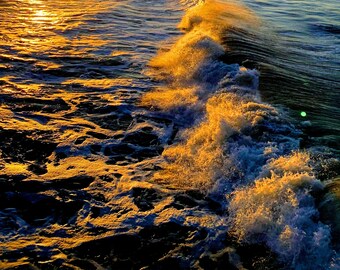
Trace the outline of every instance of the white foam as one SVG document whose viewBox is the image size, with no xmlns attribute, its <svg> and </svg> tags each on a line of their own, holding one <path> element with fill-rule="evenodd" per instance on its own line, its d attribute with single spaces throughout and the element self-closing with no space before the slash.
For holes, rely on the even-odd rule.
<svg viewBox="0 0 340 270">
<path fill-rule="evenodd" d="M 311 174 L 311 170 L 306 163 L 308 160 L 308 154 L 304 153 L 294 153 L 294 154 L 274 160 L 265 167 L 271 171 L 269 178 L 261 178 L 255 181 L 254 184 L 235 190 L 233 193 L 229 208 L 231 228 L 232 234 L 236 236 L 240 242 L 253 243 L 265 243 L 274 251 L 279 255 L 280 259 L 290 267 L 297 269 L 311 269 L 315 266 L 318 269 L 326 269 L 329 265 L 332 253 L 330 247 L 331 236 L 329 227 L 317 221 L 318 217 L 318 212 L 314 204 L 314 199 L 310 194 L 310 190 L 322 188 L 322 184 Z"/>
<path fill-rule="evenodd" d="M 309 162 L 309 154 L 297 150 L 299 146 L 298 131 L 285 120 L 285 115 L 272 106 L 261 102 L 258 92 L 259 72 L 236 64 L 227 65 L 219 59 L 229 49 L 222 46 L 222 37 L 227 35 L 229 29 L 234 27 L 250 27 L 256 25 L 258 21 L 246 8 L 233 3 L 225 4 L 219 1 L 208 1 L 188 11 L 179 26 L 185 33 L 173 46 L 169 51 L 160 53 L 149 63 L 152 68 L 150 75 L 165 82 L 165 87 L 146 94 L 142 101 L 147 105 L 151 105 L 172 113 L 178 120 L 177 114 L 185 118 L 181 113 L 183 107 L 193 111 L 200 111 L 193 120 L 188 117 L 188 128 L 182 129 L 177 137 L 177 143 L 166 148 L 163 154 L 164 160 L 163 170 L 155 174 L 155 179 L 176 186 L 205 190 L 209 194 L 224 194 L 230 202 L 228 222 L 230 226 L 230 232 L 241 244 L 258 243 L 267 245 L 287 267 L 298 269 L 327 269 L 331 267 L 334 256 L 331 245 L 331 229 L 319 221 L 319 214 L 310 191 L 322 190 L 323 186 L 313 175 Z"/>
</svg>

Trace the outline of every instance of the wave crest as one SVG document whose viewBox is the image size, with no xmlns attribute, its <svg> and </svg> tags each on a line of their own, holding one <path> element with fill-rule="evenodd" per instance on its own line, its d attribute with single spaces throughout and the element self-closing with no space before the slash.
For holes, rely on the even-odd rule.
<svg viewBox="0 0 340 270">
<path fill-rule="evenodd" d="M 284 113 L 270 105 L 262 102 L 258 94 L 259 73 L 256 69 L 246 68 L 237 62 L 232 63 L 234 56 L 226 41 L 230 32 L 232 41 L 239 32 L 242 47 L 255 50 L 257 45 L 250 42 L 255 38 L 256 28 L 260 23 L 254 14 L 240 4 L 217 1 L 207 1 L 188 10 L 178 27 L 185 32 L 168 51 L 160 52 L 150 63 L 149 75 L 164 82 L 164 86 L 148 93 L 142 99 L 142 104 L 152 106 L 169 113 L 180 129 L 172 145 L 168 146 L 162 154 L 164 159 L 163 169 L 154 174 L 154 180 L 176 187 L 205 190 L 207 195 L 226 198 L 230 215 L 226 218 L 230 227 L 229 233 L 241 243 L 259 243 L 267 245 L 288 268 L 310 269 L 316 265 L 321 269 L 327 269 L 330 265 L 333 254 L 331 246 L 331 229 L 326 225 L 321 223 L 312 193 L 321 191 L 324 185 L 314 177 L 308 152 L 298 152 L 301 132 L 289 123 Z"/>
</svg>

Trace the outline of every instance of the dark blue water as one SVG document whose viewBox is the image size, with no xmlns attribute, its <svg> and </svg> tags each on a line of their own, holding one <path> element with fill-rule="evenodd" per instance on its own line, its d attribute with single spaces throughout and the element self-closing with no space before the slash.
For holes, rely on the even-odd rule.
<svg viewBox="0 0 340 270">
<path fill-rule="evenodd" d="M 323 145 L 329 144 L 339 150 L 340 96 L 339 90 L 340 66 L 340 59 L 339 55 L 340 45 L 340 7 L 337 1 L 328 0 L 326 1 L 245 1 L 264 21 L 265 28 L 274 32 L 273 38 L 278 45 L 285 48 L 285 58 L 280 60 L 283 67 L 289 75 L 298 79 L 297 85 L 293 85 L 287 92 L 276 89 L 263 94 L 267 99 L 274 102 L 284 104 L 295 110 L 294 116 L 298 116 L 301 111 L 307 111 L 307 120 L 312 121 L 311 135 Z"/>
</svg>

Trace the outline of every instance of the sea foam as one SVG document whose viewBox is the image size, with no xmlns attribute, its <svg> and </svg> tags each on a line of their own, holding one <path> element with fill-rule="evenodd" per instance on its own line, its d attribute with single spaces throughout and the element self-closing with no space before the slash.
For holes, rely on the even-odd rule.
<svg viewBox="0 0 340 270">
<path fill-rule="evenodd" d="M 182 126 L 173 145 L 168 146 L 163 153 L 164 162 L 163 169 L 154 175 L 154 179 L 173 186 L 188 187 L 203 190 L 212 196 L 224 194 L 227 200 L 229 232 L 241 244 L 264 244 L 277 254 L 279 260 L 288 268 L 310 269 L 316 266 L 320 269 L 336 268 L 334 261 L 337 257 L 332 248 L 330 227 L 322 223 L 312 194 L 320 193 L 324 186 L 315 176 L 309 161 L 309 153 L 298 151 L 300 131 L 290 124 L 283 112 L 270 105 L 262 102 L 257 89 L 260 75 L 257 70 L 244 67 L 238 63 L 226 64 L 225 57 L 228 53 L 228 47 L 223 46 L 223 40 L 228 38 L 228 31 L 245 34 L 251 31 L 259 25 L 259 20 L 247 9 L 241 5 L 219 1 L 206 1 L 189 10 L 178 27 L 184 31 L 184 35 L 177 40 L 169 51 L 161 52 L 151 61 L 149 75 L 164 82 L 164 86 L 148 93 L 142 99 L 142 104 L 155 107 L 171 114 L 175 119 L 179 119 Z"/>
<path fill-rule="evenodd" d="M 304 153 L 295 153 L 291 155 L 274 160 L 267 164 L 265 170 L 270 170 L 270 175 L 266 178 L 257 179 L 254 184 L 234 191 L 229 208 L 230 213 L 231 231 L 241 242 L 255 243 L 262 242 L 266 243 L 269 247 L 279 255 L 281 259 L 291 267 L 301 269 L 311 269 L 316 266 L 319 269 L 326 269 L 332 253 L 330 249 L 330 231 L 329 227 L 317 221 L 319 216 L 318 210 L 315 208 L 314 199 L 311 195 L 311 191 L 322 189 L 322 185 L 311 173 L 311 168 L 307 167 L 308 154 Z"/>
</svg>

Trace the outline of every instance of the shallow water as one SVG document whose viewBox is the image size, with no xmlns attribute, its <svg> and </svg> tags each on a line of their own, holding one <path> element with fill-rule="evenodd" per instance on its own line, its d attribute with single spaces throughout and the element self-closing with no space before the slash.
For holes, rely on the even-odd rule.
<svg viewBox="0 0 340 270">
<path fill-rule="evenodd" d="M 20 0 L 0 3 L 0 268 L 21 267 L 87 269 L 194 268 L 267 269 L 337 269 L 339 265 L 339 215 L 332 213 L 339 209 L 339 146 L 340 118 L 339 5 L 334 1 L 244 1 L 245 6 L 237 2 L 158 0 L 143 1 L 125 0 L 58 1 Z M 299 116 L 305 110 L 307 117 Z"/>
</svg>

